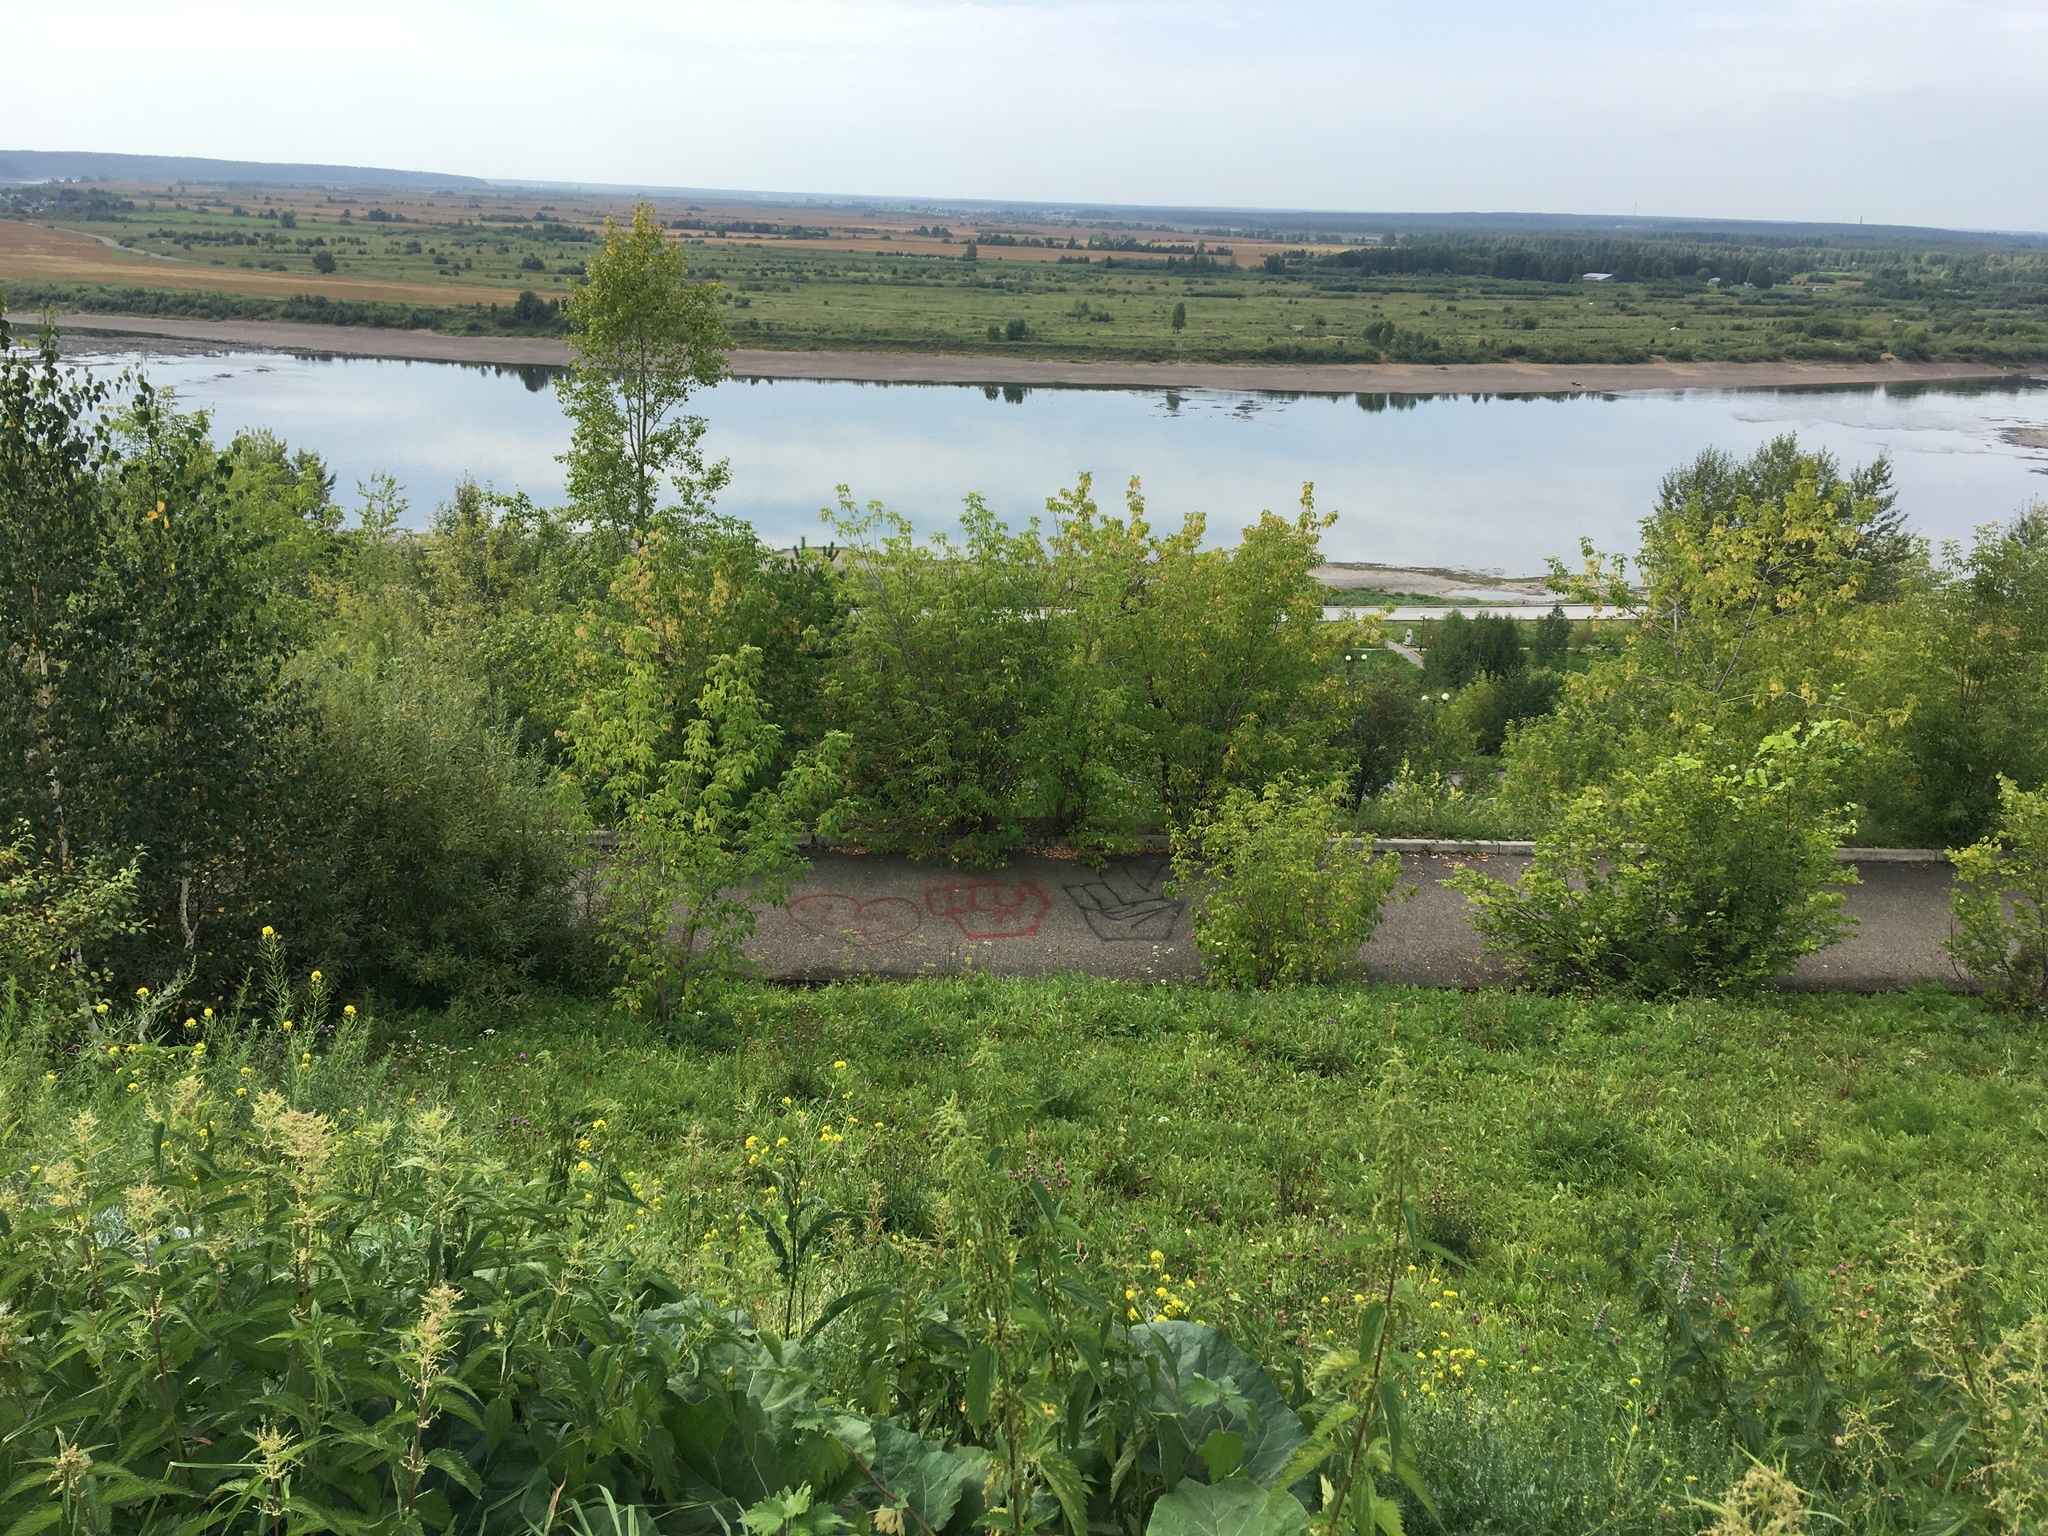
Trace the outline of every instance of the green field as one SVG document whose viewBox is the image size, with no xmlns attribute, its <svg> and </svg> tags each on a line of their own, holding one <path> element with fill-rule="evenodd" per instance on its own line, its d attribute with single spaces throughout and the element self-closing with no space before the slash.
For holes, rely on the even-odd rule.
<svg viewBox="0 0 2048 1536">
<path fill-rule="evenodd" d="M 1131 1322 L 1181 1318 L 1219 1327 L 1265 1365 L 1286 1401 L 1307 1408 L 1313 1371 L 1387 1284 L 1386 1197 L 1401 1194 L 1417 1218 L 1392 1360 L 1424 1481 L 1448 1531 L 1570 1535 L 1698 1530 L 1755 1459 L 1794 1470 L 1819 1506 L 1859 1532 L 1908 1531 L 1999 1497 L 2036 1501 L 2047 1403 L 2038 1363 L 1996 1354 L 2048 1292 L 2048 1241 L 2035 1206 L 2048 1166 L 2048 1060 L 2038 1031 L 1947 993 L 1660 1006 L 1371 987 L 1240 994 L 1074 980 L 968 978 L 813 989 L 741 988 L 673 1034 L 576 1000 L 395 1018 L 370 1050 L 298 1040 L 261 1019 L 208 1022 L 205 1080 L 219 1149 L 266 1156 L 237 1129 L 272 1087 L 372 1148 L 435 1107 L 452 1110 L 484 1177 L 539 1191 L 557 1169 L 564 1227 L 589 1274 L 647 1274 L 780 1328 L 785 1305 L 799 1331 L 862 1286 L 906 1297 L 904 1317 L 941 1317 L 959 1255 L 958 1123 L 987 1146 L 995 1187 L 1040 1186 L 1073 1223 L 1062 1244 L 1076 1279 L 1111 1295 Z M 78 1108 L 98 1110 L 100 1157 L 187 1158 L 160 1129 L 189 1046 L 80 1062 L 39 1092 L 18 1078 L 0 1134 L 14 1158 L 56 1159 Z M 803 1366 L 820 1393 L 880 1412 L 915 1413 L 923 1378 L 864 1375 L 898 1313 L 885 1309 L 871 1334 L 851 1319 L 826 1326 Z M 766 1162 L 850 1217 L 791 1279 L 754 1216 Z M 1968 1453 L 1944 1469 L 1909 1443 L 1943 1416 L 1940 1348 L 1973 1360 L 1984 1425 L 1948 1422 Z M 379 1166 L 369 1150 L 343 1153 L 353 1181 Z M 1438 1529 L 1411 1499 L 1408 1529 Z"/>
<path fill-rule="evenodd" d="M 2048 263 L 2037 248 L 1778 248 L 1535 237 L 1267 250 L 1076 231 L 1076 250 L 1050 253 L 1058 238 L 959 228 L 944 246 L 859 222 L 821 227 L 763 222 L 758 240 L 730 232 L 707 242 L 702 214 L 675 217 L 697 274 L 722 283 L 730 332 L 742 347 L 972 352 L 1066 358 L 1220 361 L 1583 362 L 1938 359 L 2022 363 L 2048 357 Z M 208 270 L 202 283 L 165 264 L 121 288 L 91 273 L 70 284 L 42 269 L 9 282 L 15 303 L 225 316 L 324 318 L 484 332 L 553 329 L 553 315 L 510 313 L 522 289 L 558 301 L 581 275 L 603 206 L 590 199 L 523 213 L 425 200 L 403 216 L 302 207 L 291 228 L 245 188 L 244 202 L 107 197 L 37 212 L 37 220 Z M 276 293 L 200 292 L 241 274 L 304 274 L 313 305 Z M 322 290 L 327 279 L 410 284 L 410 304 L 349 303 Z M 1580 269 L 1598 262 L 1640 279 L 1586 283 Z M 475 288 L 503 291 L 502 303 L 475 302 Z M 434 288 L 469 290 L 437 303 Z"/>
</svg>

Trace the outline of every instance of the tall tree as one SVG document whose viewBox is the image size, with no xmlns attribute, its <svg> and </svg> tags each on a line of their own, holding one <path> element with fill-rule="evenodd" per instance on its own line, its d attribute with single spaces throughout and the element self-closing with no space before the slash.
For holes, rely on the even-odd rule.
<svg viewBox="0 0 2048 1536">
<path fill-rule="evenodd" d="M 728 377 L 732 343 L 718 315 L 717 285 L 689 282 L 684 247 L 661 228 L 649 204 L 635 209 L 629 230 L 606 218 L 602 250 L 588 264 L 587 281 L 567 302 L 573 369 L 556 388 L 573 426 L 571 448 L 565 456 L 570 497 L 593 523 L 627 532 L 642 533 L 653 525 L 663 477 L 671 479 L 687 510 L 698 511 L 726 478 L 723 464 L 704 466 L 700 444 L 706 423 L 682 410 L 695 390 Z"/>
</svg>

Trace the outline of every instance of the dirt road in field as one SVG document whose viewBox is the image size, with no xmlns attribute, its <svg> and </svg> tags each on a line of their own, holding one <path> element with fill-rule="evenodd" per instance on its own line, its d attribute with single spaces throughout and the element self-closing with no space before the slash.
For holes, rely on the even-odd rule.
<svg viewBox="0 0 2048 1536">
<path fill-rule="evenodd" d="M 1314 393 L 1493 394 L 1610 393 L 1649 390 L 1809 387 L 2000 378 L 2024 371 L 1990 365 L 1892 362 L 1864 365 L 1801 363 L 1497 364 L 1475 365 L 1262 364 L 1101 362 L 979 355 L 739 350 L 732 357 L 734 375 L 745 378 L 1059 387 L 1176 388 Z M 68 333 L 171 338 L 232 348 L 505 365 L 567 365 L 568 350 L 560 339 L 445 335 L 433 332 L 261 321 L 212 321 L 140 316 L 64 315 L 59 326 Z M 8 323 L 27 330 L 37 323 L 33 315 L 11 314 Z M 438 290 L 446 303 L 453 290 Z"/>
<path fill-rule="evenodd" d="M 1028 975 L 1076 972 L 1135 980 L 1187 980 L 1201 973 L 1184 903 L 1164 894 L 1164 855 L 1113 861 L 1101 872 L 1075 859 L 1025 855 L 996 871 L 964 871 L 875 856 L 825 852 L 817 856 L 808 879 L 785 906 L 764 912 L 749 954 L 766 975 L 785 980 L 820 981 L 860 975 L 909 976 L 971 972 Z M 1947 865 L 1874 860 L 1859 865 L 1862 883 L 1849 888 L 1847 912 L 1860 921 L 1853 937 L 1801 962 L 1782 984 L 1797 989 L 1881 990 L 1955 978 L 1939 943 L 1947 936 Z M 1526 854 L 1458 855 L 1403 854 L 1405 892 L 1361 954 L 1374 978 L 1426 986 L 1465 987 L 1506 980 L 1505 973 L 1483 954 L 1462 895 L 1442 884 L 1459 867 L 1513 879 L 1528 865 Z"/>
</svg>

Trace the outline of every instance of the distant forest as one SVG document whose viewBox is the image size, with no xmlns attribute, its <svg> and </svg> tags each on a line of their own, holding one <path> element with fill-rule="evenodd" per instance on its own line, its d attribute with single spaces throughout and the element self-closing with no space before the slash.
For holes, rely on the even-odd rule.
<svg viewBox="0 0 2048 1536">
<path fill-rule="evenodd" d="M 1884 298 L 1930 300 L 1962 298 L 2048 305 L 2048 249 L 1830 247 L 1744 243 L 1710 238 L 1623 240 L 1571 237 L 1475 236 L 1439 238 L 1354 248 L 1327 255 L 1282 258 L 1285 268 L 1313 272 L 1352 272 L 1372 276 L 1429 275 L 1559 283 L 1579 281 L 1590 272 L 1607 273 L 1620 282 L 1688 282 L 1772 287 L 1805 272 L 1854 279 Z"/>
</svg>

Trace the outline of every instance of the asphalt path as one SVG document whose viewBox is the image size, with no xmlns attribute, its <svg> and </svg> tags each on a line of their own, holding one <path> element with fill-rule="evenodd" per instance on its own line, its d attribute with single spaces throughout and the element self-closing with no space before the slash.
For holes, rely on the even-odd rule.
<svg viewBox="0 0 2048 1536">
<path fill-rule="evenodd" d="M 1202 974 L 1184 903 L 1164 894 L 1164 855 L 1110 861 L 1101 871 L 1076 857 L 1025 855 L 994 871 L 967 871 L 860 853 L 822 852 L 787 905 L 763 912 L 748 954 L 765 975 L 788 981 L 824 981 L 859 976 L 1091 974 L 1140 981 L 1193 980 Z M 1795 989 L 1873 991 L 1957 979 L 1940 945 L 1949 933 L 1947 898 L 1952 876 L 1946 864 L 1885 861 L 1855 865 L 1862 881 L 1847 888 L 1846 912 L 1858 922 L 1850 938 L 1802 961 L 1780 984 Z M 1443 882 L 1462 867 L 1514 880 L 1530 863 L 1525 854 L 1404 854 L 1400 895 L 1361 954 L 1374 979 L 1453 988 L 1498 984 L 1512 979 L 1483 949 L 1467 918 L 1465 898 Z"/>
</svg>

